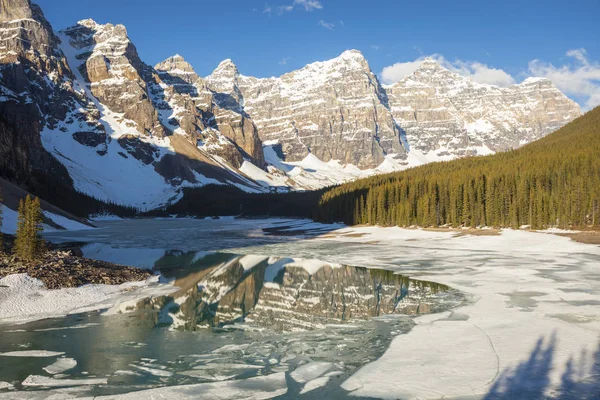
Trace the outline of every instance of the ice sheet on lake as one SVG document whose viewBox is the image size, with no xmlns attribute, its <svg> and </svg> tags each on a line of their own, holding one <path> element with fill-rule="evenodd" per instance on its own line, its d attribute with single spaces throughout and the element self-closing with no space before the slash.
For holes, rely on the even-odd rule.
<svg viewBox="0 0 600 400">
<path fill-rule="evenodd" d="M 55 357 L 60 356 L 64 354 L 63 352 L 50 351 L 46 350 L 26 350 L 24 351 L 15 351 L 0 353 L 0 356 L 9 357 L 34 357 L 38 358 Z"/>
<path fill-rule="evenodd" d="M 599 354 L 600 316 L 596 307 L 600 302 L 600 247 L 577 243 L 567 238 L 545 233 L 505 230 L 498 236 L 455 235 L 458 232 L 392 228 L 358 227 L 329 232 L 323 239 L 234 249 L 229 251 L 269 254 L 316 258 L 332 262 L 392 269 L 415 278 L 439 282 L 470 294 L 474 302 L 458 309 L 452 318 L 449 314 L 432 315 L 415 319 L 417 324 L 409 334 L 396 336 L 387 352 L 380 359 L 363 367 L 343 384 L 343 388 L 358 396 L 385 398 L 438 398 L 442 396 L 480 396 L 492 390 L 532 393 L 551 396 L 561 389 L 562 379 L 574 362 L 578 372 L 573 378 L 575 383 L 589 379 L 595 373 L 592 354 Z M 535 292 L 535 301 L 523 308 L 522 295 Z M 527 368 L 536 370 L 522 376 Z M 544 364 L 550 365 L 546 372 Z"/>
<path fill-rule="evenodd" d="M 115 396 L 102 396 L 94 398 L 97 400 L 133 400 L 153 398 L 160 398 L 176 400 L 193 398 L 196 399 L 219 400 L 234 400 L 251 399 L 255 400 L 268 399 L 283 395 L 287 392 L 287 387 L 285 373 L 277 373 L 266 376 L 261 376 L 244 380 L 235 380 L 200 384 L 166 387 L 146 390 Z"/>
<path fill-rule="evenodd" d="M 99 385 L 106 384 L 108 383 L 107 379 L 103 378 L 74 379 L 58 379 L 49 377 L 34 375 L 29 375 L 22 383 L 22 385 L 28 387 L 71 387 L 76 386 Z"/>
<path fill-rule="evenodd" d="M 77 361 L 72 358 L 59 358 L 56 362 L 43 368 L 46 372 L 52 375 L 60 374 L 75 367 L 77 365 Z"/>
<path fill-rule="evenodd" d="M 505 230 L 498 236 L 477 236 L 449 231 L 429 231 L 414 229 L 363 227 L 351 228 L 319 227 L 326 237 L 308 240 L 275 238 L 269 243 L 260 232 L 259 227 L 288 226 L 289 221 L 170 221 L 161 232 L 143 235 L 144 240 L 171 248 L 178 243 L 187 250 L 212 250 L 229 246 L 228 251 L 243 254 L 260 254 L 294 258 L 317 259 L 331 263 L 390 269 L 414 278 L 438 282 L 468 293 L 473 301 L 449 313 L 416 318 L 416 325 L 409 334 L 396 336 L 386 353 L 377 360 L 365 366 L 344 382 L 343 387 L 354 395 L 393 398 L 400 397 L 419 398 L 459 396 L 481 396 L 491 391 L 510 393 L 537 393 L 539 397 L 554 396 L 561 387 L 563 377 L 569 377 L 569 368 L 578 372 L 570 378 L 574 385 L 594 379 L 594 355 L 599 354 L 600 318 L 598 307 L 600 303 L 600 247 L 582 244 L 552 234 Z M 95 240 L 102 230 L 80 232 L 88 240 Z M 135 247 L 141 236 L 131 235 L 123 240 Z M 120 227 L 143 223 L 122 221 Z M 221 234 L 232 236 L 232 240 L 222 240 Z M 164 388 L 167 395 L 178 388 Z M 158 222 L 143 222 L 146 228 Z M 199 242 L 208 248 L 197 248 Z M 181 397 L 187 392 L 174 392 Z M 301 222 L 293 222 L 300 229 Z"/>
</svg>

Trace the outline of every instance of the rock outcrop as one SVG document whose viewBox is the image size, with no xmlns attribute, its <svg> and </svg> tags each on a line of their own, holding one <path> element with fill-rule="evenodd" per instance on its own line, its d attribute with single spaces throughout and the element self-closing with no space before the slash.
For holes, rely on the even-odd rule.
<svg viewBox="0 0 600 400">
<path fill-rule="evenodd" d="M 63 166 L 44 150 L 40 137 L 40 133 L 46 124 L 53 124 L 58 120 L 65 118 L 70 107 L 75 104 L 84 109 L 88 106 L 72 88 L 71 72 L 58 47 L 59 40 L 54 34 L 40 8 L 26 0 L 2 0 L 0 10 L 0 173 L 5 177 L 32 189 L 38 186 L 44 175 L 51 177 L 53 182 L 69 185 L 71 181 L 69 175 Z"/>
<path fill-rule="evenodd" d="M 128 38 L 126 28 L 122 25 L 115 25 L 109 24 L 101 25 L 92 20 L 83 20 L 76 25 L 63 31 L 64 35 L 69 39 L 69 45 L 76 49 L 78 60 L 82 61 L 79 70 L 84 78 L 90 85 L 90 89 L 93 96 L 114 113 L 122 114 L 124 118 L 134 122 L 138 131 L 142 134 L 151 137 L 155 136 L 161 138 L 170 134 L 159 120 L 158 113 L 149 98 L 147 84 L 144 78 L 150 73 L 139 57 L 135 47 Z"/>
<path fill-rule="evenodd" d="M 167 103 L 159 105 L 160 108 L 174 110 L 168 122 L 178 127 L 184 132 L 189 135 L 196 132 L 195 139 L 200 141 L 198 146 L 212 154 L 217 155 L 232 163 L 236 167 L 240 167 L 245 159 L 249 159 L 253 163 L 261 168 L 264 166 L 264 156 L 261 142 L 255 124 L 242 112 L 236 108 L 231 108 L 226 104 L 222 104 L 208 87 L 205 81 L 197 75 L 191 65 L 185 61 L 183 57 L 176 55 L 156 65 L 155 68 L 162 82 L 168 86 L 163 89 L 163 95 L 158 95 Z"/>
</svg>

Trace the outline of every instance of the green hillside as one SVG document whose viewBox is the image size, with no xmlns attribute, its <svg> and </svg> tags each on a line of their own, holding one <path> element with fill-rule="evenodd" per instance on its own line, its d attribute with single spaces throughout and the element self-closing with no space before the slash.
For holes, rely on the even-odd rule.
<svg viewBox="0 0 600 400">
<path fill-rule="evenodd" d="M 323 222 L 342 221 L 349 224 L 367 224 L 409 226 L 470 226 L 517 227 L 528 225 L 536 229 L 548 227 L 571 228 L 600 227 L 600 106 L 564 127 L 540 140 L 514 151 L 483 157 L 475 157 L 447 162 L 430 164 L 401 172 L 377 176 L 342 185 L 325 192 L 321 198 L 315 217 Z"/>
</svg>

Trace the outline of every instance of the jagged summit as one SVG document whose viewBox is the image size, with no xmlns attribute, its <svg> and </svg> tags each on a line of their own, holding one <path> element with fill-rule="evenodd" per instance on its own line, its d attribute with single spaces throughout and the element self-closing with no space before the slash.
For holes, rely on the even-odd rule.
<svg viewBox="0 0 600 400">
<path fill-rule="evenodd" d="M 172 72 L 181 74 L 186 73 L 191 74 L 195 74 L 195 70 L 184 58 L 184 57 L 178 54 L 174 55 L 157 64 L 153 67 L 158 71 L 167 72 Z"/>
<path fill-rule="evenodd" d="M 356 49 L 350 49 L 341 53 L 339 57 L 344 58 L 365 59 L 365 58 L 361 51 L 360 51 Z"/>
<path fill-rule="evenodd" d="M 549 79 L 544 77 L 529 77 L 524 80 L 521 84 L 522 85 L 538 85 L 538 84 L 554 86 L 553 82 Z"/>
<path fill-rule="evenodd" d="M 236 65 L 232 60 L 228 58 L 220 62 L 219 64 L 214 71 L 229 70 L 233 70 L 237 71 L 238 70 Z"/>
<path fill-rule="evenodd" d="M 82 26 L 90 28 L 96 28 L 100 26 L 101 25 L 94 20 L 90 18 L 87 19 L 79 20 L 75 26 Z"/>
<path fill-rule="evenodd" d="M 413 73 L 406 76 L 403 80 L 413 80 L 421 82 L 429 82 L 437 84 L 436 80 L 441 79 L 448 81 L 453 81 L 458 82 L 468 78 L 456 73 L 441 65 L 436 59 L 429 57 L 424 59 Z"/>
<path fill-rule="evenodd" d="M 427 57 L 423 59 L 421 63 L 421 66 L 430 67 L 441 67 L 441 65 L 435 58 L 431 57 Z"/>
<path fill-rule="evenodd" d="M 89 18 L 78 21 L 75 25 L 63 29 L 61 32 L 70 35 L 74 32 L 79 32 L 79 35 L 82 35 L 80 39 L 87 35 L 102 35 L 105 41 L 107 38 L 114 38 L 123 41 L 122 45 L 130 42 L 128 35 L 127 29 L 124 25 L 108 23 L 103 24 L 99 23 L 93 19 Z"/>
</svg>

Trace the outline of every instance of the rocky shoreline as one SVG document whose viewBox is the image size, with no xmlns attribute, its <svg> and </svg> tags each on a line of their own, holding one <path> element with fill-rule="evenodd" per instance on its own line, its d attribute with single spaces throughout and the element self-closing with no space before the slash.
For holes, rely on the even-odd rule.
<svg viewBox="0 0 600 400">
<path fill-rule="evenodd" d="M 0 278 L 10 275 L 27 273 L 30 277 L 41 280 L 48 289 L 72 288 L 88 284 L 102 284 L 117 285 L 127 282 L 143 281 L 152 275 L 152 271 L 106 262 L 89 259 L 76 255 L 71 251 L 67 251 L 55 249 L 49 250 L 41 260 L 30 262 L 25 262 L 12 255 L 4 253 L 0 250 Z"/>
</svg>

